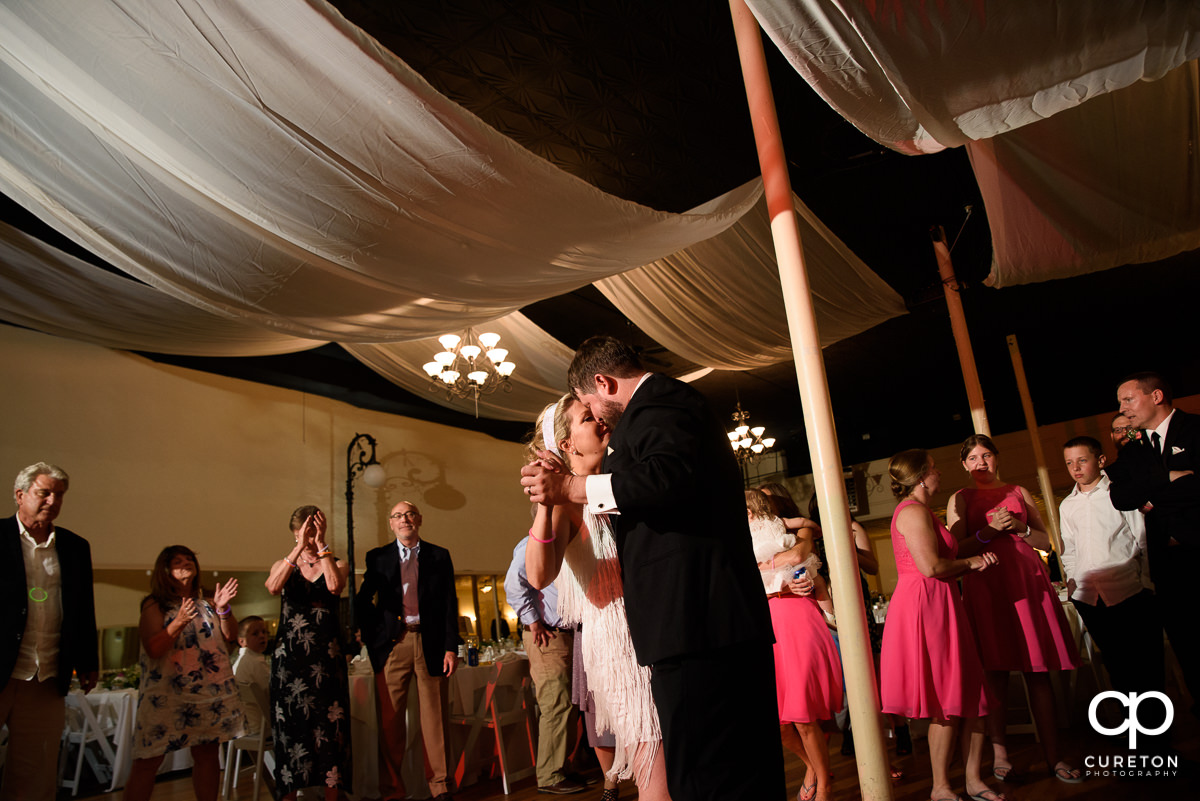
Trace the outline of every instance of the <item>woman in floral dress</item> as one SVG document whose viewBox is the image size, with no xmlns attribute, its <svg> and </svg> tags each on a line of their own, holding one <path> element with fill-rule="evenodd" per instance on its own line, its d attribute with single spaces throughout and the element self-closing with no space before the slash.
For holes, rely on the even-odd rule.
<svg viewBox="0 0 1200 801">
<path fill-rule="evenodd" d="M 326 799 L 333 801 L 342 792 L 351 792 L 352 769 L 347 664 L 341 647 L 338 599 L 347 581 L 348 565 L 335 558 L 325 541 L 326 523 L 323 513 L 316 506 L 302 506 L 292 514 L 290 528 L 296 544 L 288 556 L 273 565 L 265 585 L 273 595 L 281 595 L 281 612 L 272 664 L 270 695 L 276 763 L 276 795 L 293 800 L 301 788 L 323 786 Z"/>
<path fill-rule="evenodd" d="M 185 546 L 171 546 L 160 552 L 151 575 L 151 594 L 143 601 L 139 627 L 141 678 L 131 773 L 125 789 L 125 799 L 145 801 L 151 797 L 158 769 L 166 753 L 189 748 L 194 762 L 192 777 L 195 796 L 200 801 L 215 801 L 219 782 L 219 744 L 243 735 L 245 716 L 229 659 L 227 643 L 235 639 L 238 625 L 228 605 L 237 592 L 236 578 L 217 586 L 212 602 L 203 598 L 197 556 Z"/>
</svg>

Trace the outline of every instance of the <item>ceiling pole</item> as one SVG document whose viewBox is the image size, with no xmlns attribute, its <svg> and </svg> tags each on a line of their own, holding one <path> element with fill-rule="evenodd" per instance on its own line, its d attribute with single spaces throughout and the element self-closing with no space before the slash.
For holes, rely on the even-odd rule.
<svg viewBox="0 0 1200 801">
<path fill-rule="evenodd" d="M 962 373 L 967 394 L 975 433 L 990 436 L 990 429 L 968 330 L 959 292 L 961 288 L 957 281 L 944 229 L 938 225 L 930 230 L 951 321 L 952 330 L 956 344 Z"/>
<path fill-rule="evenodd" d="M 870 648 L 855 545 L 850 527 L 849 507 L 811 293 L 804 264 L 792 192 L 758 24 L 742 0 L 729 0 L 765 190 L 799 388 L 830 569 L 856 753 L 863 801 L 892 801 L 872 654 Z"/>
<path fill-rule="evenodd" d="M 1052 546 L 1057 554 L 1061 555 L 1063 550 L 1058 517 L 1058 510 L 1046 463 L 1035 415 L 1016 335 L 1008 335 L 1006 338 L 1022 404 L 1027 428 L 1030 436 L 1037 469 L 1037 475 L 1045 509 L 1045 517 Z"/>
</svg>

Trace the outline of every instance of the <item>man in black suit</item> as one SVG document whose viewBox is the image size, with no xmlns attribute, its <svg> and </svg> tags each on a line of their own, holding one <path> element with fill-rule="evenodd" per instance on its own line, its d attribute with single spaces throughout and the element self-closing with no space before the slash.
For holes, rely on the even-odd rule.
<svg viewBox="0 0 1200 801">
<path fill-rule="evenodd" d="M 1142 509 L 1145 513 L 1150 574 L 1155 587 L 1165 629 L 1193 699 L 1198 699 L 1192 711 L 1200 715 L 1200 643 L 1194 635 L 1192 596 L 1195 568 L 1200 552 L 1200 475 L 1196 475 L 1200 459 L 1200 418 L 1173 408 L 1171 389 L 1159 374 L 1147 372 L 1130 375 L 1118 387 L 1120 410 L 1140 436 L 1121 450 L 1119 459 L 1106 470 L 1112 482 L 1110 496 L 1115 507 L 1122 510 Z"/>
<path fill-rule="evenodd" d="M 662 725 L 668 787 L 674 801 L 782 798 L 785 792 L 772 650 L 773 636 L 768 606 L 752 549 L 740 472 L 725 432 L 701 395 L 688 385 L 665 376 L 645 372 L 632 348 L 609 337 L 593 337 L 580 345 L 567 375 L 572 392 L 613 431 L 601 475 L 584 477 L 554 472 L 533 464 L 523 470 L 522 483 L 533 502 L 588 504 L 594 513 L 611 513 L 621 562 L 629 628 L 639 663 L 653 666 L 652 689 Z"/>
<path fill-rule="evenodd" d="M 400 799 L 406 796 L 401 770 L 407 739 L 405 716 L 410 682 L 415 674 L 420 706 L 422 736 L 431 776 L 428 785 L 434 799 L 449 799 L 448 784 L 449 755 L 445 736 L 448 712 L 447 680 L 457 666 L 458 620 L 453 566 L 448 550 L 419 538 L 422 517 L 416 505 L 403 500 L 390 511 L 389 524 L 397 542 L 367 552 L 364 579 L 355 601 L 355 611 L 376 677 L 377 699 L 380 721 L 380 789 L 384 799 Z"/>
<path fill-rule="evenodd" d="M 16 515 L 0 522 L 0 547 L 4 551 L 0 570 L 0 604 L 4 610 L 0 624 L 0 723 L 9 726 L 8 747 L 0 798 L 48 801 L 55 798 L 58 751 L 65 720 L 65 698 L 75 672 L 85 693 L 95 686 L 98 675 L 98 652 L 90 546 L 84 538 L 53 524 L 59 513 L 70 481 L 66 473 L 56 466 L 39 462 L 23 469 L 15 480 Z"/>
</svg>

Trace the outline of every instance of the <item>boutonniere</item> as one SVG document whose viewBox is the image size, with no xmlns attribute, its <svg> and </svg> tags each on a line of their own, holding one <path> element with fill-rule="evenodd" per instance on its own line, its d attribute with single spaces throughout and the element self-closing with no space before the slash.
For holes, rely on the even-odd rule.
<svg viewBox="0 0 1200 801">
<path fill-rule="evenodd" d="M 1125 436 L 1128 441 L 1133 442 L 1142 442 L 1144 438 L 1143 436 L 1144 432 L 1140 429 L 1131 427 L 1126 432 Z"/>
<path fill-rule="evenodd" d="M 1185 451 L 1185 448 L 1177 446 L 1172 446 L 1171 451 L 1172 455 L 1176 455 Z"/>
</svg>

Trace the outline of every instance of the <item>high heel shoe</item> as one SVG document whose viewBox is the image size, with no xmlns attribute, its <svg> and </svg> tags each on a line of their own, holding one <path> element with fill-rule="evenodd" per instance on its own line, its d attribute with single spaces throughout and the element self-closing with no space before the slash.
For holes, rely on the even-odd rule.
<svg viewBox="0 0 1200 801">
<path fill-rule="evenodd" d="M 619 797 L 619 788 L 605 788 L 600 798 L 600 801 L 618 801 Z"/>
</svg>

